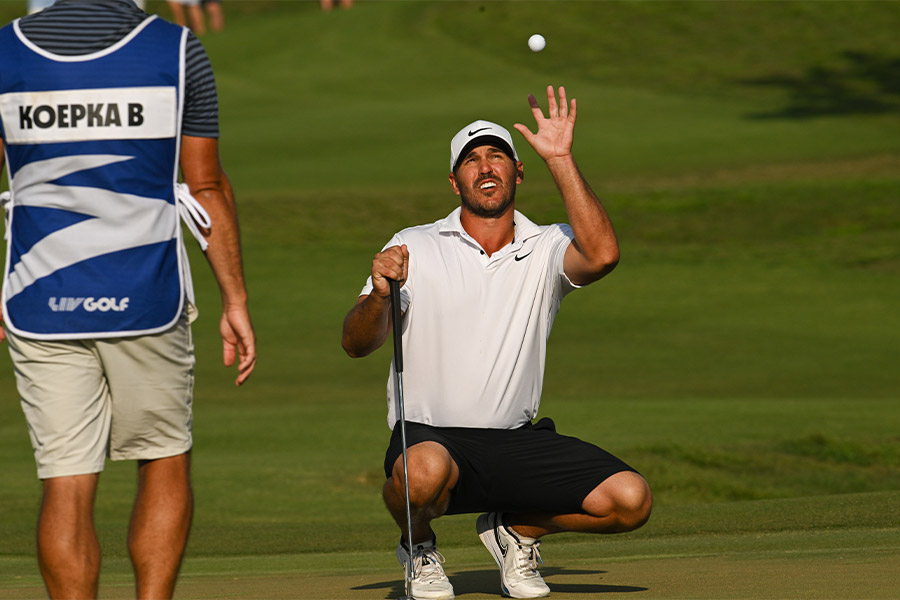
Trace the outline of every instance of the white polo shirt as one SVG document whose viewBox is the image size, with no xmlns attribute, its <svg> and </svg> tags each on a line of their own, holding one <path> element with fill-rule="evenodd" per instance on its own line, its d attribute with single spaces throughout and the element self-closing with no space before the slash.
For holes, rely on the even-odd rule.
<svg viewBox="0 0 900 600">
<path fill-rule="evenodd" d="M 562 298 L 576 287 L 563 273 L 564 253 L 574 236 L 569 225 L 538 226 L 516 210 L 514 241 L 489 257 L 462 227 L 459 207 L 447 217 L 431 224 L 412 227 L 397 233 L 385 247 L 406 244 L 410 254 L 409 276 L 401 291 L 403 313 L 404 403 L 406 420 L 443 427 L 517 428 L 537 415 L 541 395 L 547 340 Z M 388 426 L 393 427 L 399 415 L 390 373 L 387 386 Z M 373 290 L 370 276 L 360 295 L 367 295 Z"/>
</svg>

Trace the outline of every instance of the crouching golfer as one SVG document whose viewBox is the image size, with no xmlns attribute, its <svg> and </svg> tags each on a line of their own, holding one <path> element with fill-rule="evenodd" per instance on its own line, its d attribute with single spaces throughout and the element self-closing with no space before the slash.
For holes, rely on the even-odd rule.
<svg viewBox="0 0 900 600">
<path fill-rule="evenodd" d="M 401 230 L 373 260 L 371 276 L 344 322 L 342 345 L 350 357 L 363 357 L 383 345 L 391 329 L 388 277 L 402 283 L 404 386 L 413 549 L 408 549 L 401 441 L 393 389 L 388 380 L 388 422 L 394 431 L 385 458 L 384 502 L 403 532 L 396 555 L 405 567 L 410 550 L 413 554 L 412 595 L 416 598 L 454 598 L 453 588 L 444 572 L 431 522 L 440 515 L 485 512 L 477 518 L 477 533 L 500 567 L 502 593 L 519 599 L 547 596 L 550 591 L 537 570 L 541 537 L 558 532 L 616 533 L 637 529 L 649 519 L 652 501 L 646 480 L 621 460 L 592 444 L 558 434 L 550 418 L 531 423 L 538 412 L 548 336 L 561 300 L 570 292 L 598 280 L 615 268 L 619 257 L 617 238 L 604 208 L 579 171 L 571 153 L 577 102 L 566 100 L 565 88 L 547 88 L 548 117 L 533 96 L 528 98 L 537 126 L 537 134 L 520 124 L 514 125 L 547 165 L 562 195 L 570 225 L 537 226 L 513 208 L 516 187 L 524 177 L 509 131 L 496 124 L 479 120 L 463 128 L 452 138 L 450 183 L 462 205 L 439 222 Z"/>
</svg>

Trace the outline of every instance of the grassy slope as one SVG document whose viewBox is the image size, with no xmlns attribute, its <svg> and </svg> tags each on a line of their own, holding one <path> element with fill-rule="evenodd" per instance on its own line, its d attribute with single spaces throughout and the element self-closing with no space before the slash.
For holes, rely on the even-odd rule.
<svg viewBox="0 0 900 600">
<path fill-rule="evenodd" d="M 446 191 L 441 187 L 447 132 L 457 130 L 459 121 L 484 115 L 506 122 L 530 120 L 524 97 L 550 83 L 568 85 L 583 105 L 577 145 L 586 169 L 600 179 L 760 163 L 842 157 L 897 149 L 897 142 L 884 135 L 885 123 L 897 125 L 891 113 L 797 120 L 749 118 L 753 114 L 779 110 L 792 104 L 788 89 L 745 85 L 741 80 L 782 75 L 803 79 L 818 66 L 840 72 L 845 49 L 891 57 L 898 44 L 885 40 L 900 19 L 895 8 L 883 3 L 864 4 L 868 9 L 839 2 L 820 8 L 794 3 L 665 3 L 416 3 L 386 2 L 360 6 L 360 10 L 323 16 L 307 3 L 276 4 L 283 18 L 272 20 L 261 14 L 246 17 L 250 27 L 207 42 L 219 70 L 220 86 L 230 99 L 223 109 L 226 134 L 236 156 L 251 152 L 271 159 L 229 166 L 235 177 L 256 191 L 310 189 L 373 187 Z M 535 55 L 521 41 L 540 22 L 550 42 L 545 52 Z M 790 35 L 786 32 L 800 27 L 820 31 L 823 38 Z M 372 160 L 371 146 L 386 150 L 384 160 Z M 744 26 L 750 17 L 769 26 Z M 856 81 L 847 74 L 839 81 L 849 86 Z M 884 36 L 869 32 L 876 21 Z M 872 76 L 865 83 L 890 85 Z M 259 69 L 259 56 L 266 56 L 266 69 Z M 285 88 L 285 95 L 265 92 Z"/>
<path fill-rule="evenodd" d="M 659 510 L 648 528 L 613 544 L 637 540 L 633 553 L 647 555 L 662 539 L 699 529 L 720 535 L 787 521 L 804 510 L 834 518 L 795 523 L 799 531 L 828 525 L 874 530 L 891 517 L 865 507 L 891 505 L 877 491 L 899 489 L 896 355 L 900 257 L 897 248 L 900 119 L 896 111 L 872 109 L 897 99 L 883 75 L 852 70 L 846 52 L 864 53 L 874 65 L 896 60 L 899 12 L 895 3 L 361 3 L 351 11 L 320 15 L 314 3 L 251 4 L 223 36 L 206 38 L 222 95 L 224 161 L 238 191 L 262 358 L 251 387 L 235 392 L 217 363 L 214 285 L 202 268 L 195 269 L 203 317 L 196 327 L 199 353 L 195 466 L 198 515 L 190 552 L 197 556 L 381 549 L 395 534 L 378 501 L 380 456 L 386 432 L 382 394 L 389 358 L 385 349 L 365 361 L 349 361 L 338 347 L 340 322 L 364 277 L 370 256 L 396 228 L 445 215 L 454 203 L 444 183 L 447 138 L 463 123 L 483 115 L 507 123 L 530 120 L 524 96 L 548 83 L 564 82 L 579 100 L 578 156 L 586 173 L 607 199 L 625 249 L 623 264 L 608 280 L 567 300 L 551 341 L 544 409 L 572 432 L 602 443 L 643 469 L 656 489 Z M 0 496 L 0 555 L 30 554 L 38 488 L 5 354 L 0 359 L 0 461 L 5 471 Z M 124 556 L 124 522 L 133 489 L 133 466 L 116 464 L 104 476 L 97 508 L 100 534 L 109 556 Z M 564 218 L 549 180 L 524 143 L 519 144 L 529 175 L 520 193 L 522 208 L 540 222 Z M 441 525 L 442 538 L 450 548 L 473 545 L 469 522 L 451 518 Z M 824 73 L 858 94 L 832 94 L 842 102 L 813 104 Z M 524 39 L 535 29 L 548 36 L 547 51 L 529 54 Z M 802 497 L 858 491 L 875 495 L 809 500 Z M 741 80 L 781 78 L 781 85 L 747 85 Z M 744 515 L 769 509 L 774 516 L 745 519 Z"/>
</svg>

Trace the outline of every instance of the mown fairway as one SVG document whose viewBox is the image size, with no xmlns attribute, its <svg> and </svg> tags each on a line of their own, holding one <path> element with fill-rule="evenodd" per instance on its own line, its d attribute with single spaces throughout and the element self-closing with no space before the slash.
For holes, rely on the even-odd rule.
<svg viewBox="0 0 900 600">
<path fill-rule="evenodd" d="M 193 269 L 202 314 L 194 329 L 198 355 L 194 463 L 197 515 L 178 593 L 191 598 L 390 598 L 400 594 L 402 573 L 393 556 L 398 535 L 380 501 L 389 347 L 355 362 L 340 350 L 340 324 L 365 280 L 373 253 L 399 228 L 441 218 L 456 205 L 446 180 L 449 138 L 475 118 L 533 125 L 526 98 L 532 92 L 544 103 L 546 84 L 563 84 L 578 102 L 575 157 L 610 211 L 620 237 L 623 261 L 607 279 L 566 299 L 551 338 L 542 415 L 554 416 L 561 430 L 597 442 L 641 469 L 654 488 L 656 507 L 649 525 L 632 534 L 602 538 L 566 535 L 546 539 L 543 571 L 557 598 L 892 598 L 900 587 L 900 314 L 900 41 L 900 2 L 358 2 L 352 10 L 323 14 L 313 2 L 228 2 L 228 30 L 203 38 L 216 71 L 221 103 L 223 161 L 238 194 L 260 362 L 252 380 L 239 391 L 219 362 L 217 291 L 198 250 Z M 0 598 L 37 598 L 43 594 L 34 557 L 33 531 L 40 489 L 6 351 L 0 360 Z M 101 592 L 106 598 L 131 595 L 125 535 L 134 486 L 132 464 L 109 464 L 101 482 L 96 518 L 105 558 Z M 461 598 L 497 598 L 497 573 L 474 533 L 474 517 L 453 517 L 435 523 L 450 575 Z M 545 167 L 520 137 L 515 138 L 527 171 L 516 205 L 538 223 L 566 219 Z M 547 37 L 547 50 L 533 55 L 525 42 L 534 31 Z M 20 9 L 17 3 L 1 3 L 4 23 Z M 149 6 L 167 16 L 164 3 Z"/>
</svg>

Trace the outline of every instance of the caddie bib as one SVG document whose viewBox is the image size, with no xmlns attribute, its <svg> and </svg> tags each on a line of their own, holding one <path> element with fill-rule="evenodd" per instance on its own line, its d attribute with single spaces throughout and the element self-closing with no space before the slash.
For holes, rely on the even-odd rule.
<svg viewBox="0 0 900 600">
<path fill-rule="evenodd" d="M 150 16 L 118 43 L 102 51 L 80 56 L 61 56 L 44 51 L 23 36 L 16 21 L 0 30 L 0 128 L 4 140 L 11 194 L 7 209 L 7 253 L 2 297 L 5 325 L 20 336 L 38 339 L 66 339 L 116 337 L 155 333 L 169 329 L 182 314 L 185 295 L 191 293 L 176 196 L 184 75 L 184 52 L 187 30 Z"/>
</svg>

